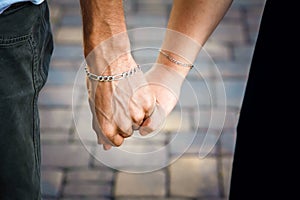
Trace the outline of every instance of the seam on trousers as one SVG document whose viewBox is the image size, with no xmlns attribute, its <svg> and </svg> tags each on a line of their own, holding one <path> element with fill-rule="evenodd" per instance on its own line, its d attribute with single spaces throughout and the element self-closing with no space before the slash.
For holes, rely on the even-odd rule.
<svg viewBox="0 0 300 200">
<path fill-rule="evenodd" d="M 36 167 L 38 175 L 39 177 L 40 175 L 39 156 L 36 154 L 38 154 L 37 133 L 37 128 L 38 128 L 36 123 L 38 116 L 36 116 L 37 112 L 37 101 L 39 88 L 38 85 L 38 79 L 37 75 L 38 71 L 38 63 L 39 65 L 38 58 L 37 49 L 36 45 L 34 41 L 33 34 L 31 34 L 31 36 L 29 40 L 30 45 L 32 49 L 33 58 L 32 69 L 33 84 L 34 90 L 34 95 L 32 103 L 33 105 L 33 136 L 32 134 L 33 139 L 35 162 Z"/>
<path fill-rule="evenodd" d="M 0 36 L 0 47 L 3 48 L 8 48 L 12 46 L 16 45 L 20 43 L 26 42 L 30 36 L 30 34 L 27 35 L 26 35 L 15 37 L 6 37 Z"/>
<path fill-rule="evenodd" d="M 48 8 L 46 2 L 45 2 L 41 4 L 40 15 L 40 22 L 42 26 L 42 28 L 45 34 L 52 28 L 48 27 L 50 26 L 47 22 L 45 18 L 46 13 Z M 41 88 L 46 82 L 47 80 L 47 74 L 44 70 L 44 67 L 42 66 L 44 63 L 44 55 L 42 55 L 39 57 L 43 60 L 40 60 L 41 66 L 39 66 L 39 72 L 41 76 L 42 80 Z M 49 34 L 45 35 L 47 36 L 43 35 L 40 36 L 43 37 L 45 36 L 41 49 L 41 53 L 43 54 L 45 53 L 45 49 L 50 40 Z"/>
</svg>

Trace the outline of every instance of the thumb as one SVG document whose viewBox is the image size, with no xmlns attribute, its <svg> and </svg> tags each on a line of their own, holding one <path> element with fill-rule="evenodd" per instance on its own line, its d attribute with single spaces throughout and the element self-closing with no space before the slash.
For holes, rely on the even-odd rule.
<svg viewBox="0 0 300 200">
<path fill-rule="evenodd" d="M 160 128 L 162 125 L 166 117 L 166 115 L 164 109 L 158 104 L 156 104 L 155 108 L 154 106 L 154 110 L 152 113 L 142 124 L 139 130 L 139 133 L 143 136 L 144 136 L 151 133 L 152 132 Z"/>
</svg>

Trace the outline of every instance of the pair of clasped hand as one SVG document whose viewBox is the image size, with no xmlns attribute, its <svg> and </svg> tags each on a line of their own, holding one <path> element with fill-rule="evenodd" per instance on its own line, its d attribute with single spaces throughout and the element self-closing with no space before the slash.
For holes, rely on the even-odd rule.
<svg viewBox="0 0 300 200">
<path fill-rule="evenodd" d="M 163 123 L 168 114 L 172 111 L 176 104 L 180 93 L 181 86 L 185 77 L 190 69 L 179 66 L 171 62 L 166 57 L 159 54 L 157 61 L 150 70 L 144 73 L 141 69 L 130 75 L 119 80 L 107 81 L 95 81 L 87 77 L 87 86 L 89 98 L 89 104 L 93 117 L 92 124 L 93 128 L 97 135 L 98 143 L 103 145 L 104 150 L 108 150 L 113 146 L 120 146 L 124 141 L 124 139 L 132 135 L 135 129 L 143 136 L 148 134 L 158 129 Z M 108 75 L 121 74 L 128 71 L 137 66 L 137 64 L 129 53 L 116 59 L 103 69 L 97 69 L 93 65 L 88 68 L 96 74 Z"/>
</svg>

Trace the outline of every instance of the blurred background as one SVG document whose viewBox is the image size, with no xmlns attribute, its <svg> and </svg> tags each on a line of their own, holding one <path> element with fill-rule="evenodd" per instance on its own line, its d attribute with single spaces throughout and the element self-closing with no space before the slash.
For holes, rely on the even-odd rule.
<svg viewBox="0 0 300 200">
<path fill-rule="evenodd" d="M 85 91 L 84 81 L 80 82 L 80 78 L 76 80 L 76 76 L 84 75 L 81 67 L 83 60 L 82 37 L 82 24 L 78 0 L 48 0 L 55 44 L 55 50 L 51 61 L 48 81 L 41 93 L 39 103 L 41 122 L 42 165 L 42 192 L 45 200 L 79 200 L 83 199 L 94 200 L 222 200 L 228 199 L 228 195 L 236 134 L 236 125 L 241 106 L 249 69 L 263 9 L 265 0 L 239 0 L 235 1 L 226 15 L 206 44 L 195 62 L 196 66 L 189 74 L 182 89 L 180 103 L 169 116 L 159 134 L 152 138 L 143 139 L 135 138 L 129 140 L 123 145 L 126 151 L 137 152 L 152 151 L 170 144 L 162 153 L 147 162 L 132 160 L 128 157 L 114 155 L 114 167 L 104 165 L 100 159 L 103 154 L 100 146 L 96 144 L 96 137 L 90 128 L 89 111 Z M 124 0 L 124 6 L 128 29 L 148 27 L 158 27 L 165 28 L 172 4 L 172 0 Z M 226 117 L 222 132 L 209 128 L 212 104 L 221 110 L 216 110 L 217 116 L 222 117 L 226 106 Z M 146 51 L 136 51 L 134 55 L 138 63 L 149 63 L 154 62 L 158 52 L 145 50 Z M 136 42 L 145 47 L 154 41 L 150 39 L 154 37 L 147 29 L 143 32 L 139 30 Z M 204 158 L 199 158 L 199 150 L 205 139 L 213 148 L 201 149 L 208 155 Z M 224 82 L 227 105 L 222 100 L 222 88 Z M 150 173 L 130 173 L 124 172 L 135 170 L 146 171 Z M 222 78 L 216 77 L 216 69 L 220 71 Z M 214 88 L 212 94 L 208 87 Z M 210 97 L 214 98 L 213 103 Z M 197 101 L 192 100 L 196 97 Z"/>
</svg>

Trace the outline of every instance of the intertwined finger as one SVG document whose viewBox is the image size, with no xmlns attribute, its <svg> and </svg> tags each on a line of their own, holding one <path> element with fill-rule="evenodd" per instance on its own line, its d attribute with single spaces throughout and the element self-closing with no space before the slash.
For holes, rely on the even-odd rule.
<svg viewBox="0 0 300 200">
<path fill-rule="evenodd" d="M 166 115 L 164 110 L 160 105 L 156 104 L 153 110 L 149 115 L 144 121 L 142 125 L 139 130 L 139 133 L 144 136 L 151 133 L 152 132 L 159 129 L 163 123 L 165 119 Z"/>
</svg>

